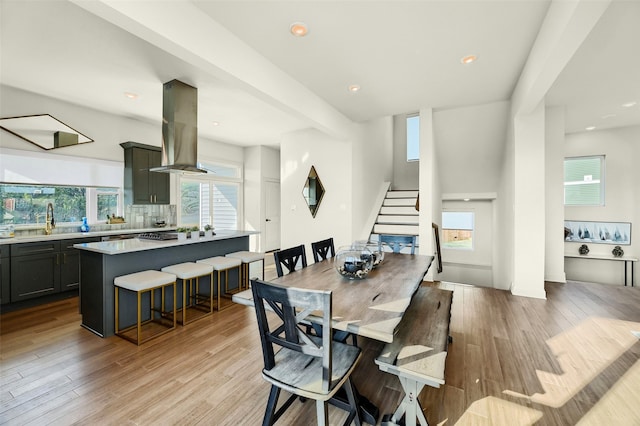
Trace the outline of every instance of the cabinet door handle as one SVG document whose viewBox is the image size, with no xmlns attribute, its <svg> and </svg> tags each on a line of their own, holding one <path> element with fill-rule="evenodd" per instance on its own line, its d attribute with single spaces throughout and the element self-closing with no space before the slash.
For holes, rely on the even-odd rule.
<svg viewBox="0 0 640 426">
<path fill-rule="evenodd" d="M 150 194 L 150 203 L 153 203 L 153 195 Z"/>
<path fill-rule="evenodd" d="M 155 194 L 154 197 L 154 203 L 157 203 L 157 194 Z"/>
<path fill-rule="evenodd" d="M 58 254 L 60 253 L 56 254 L 56 265 L 60 265 L 60 254 Z"/>
</svg>

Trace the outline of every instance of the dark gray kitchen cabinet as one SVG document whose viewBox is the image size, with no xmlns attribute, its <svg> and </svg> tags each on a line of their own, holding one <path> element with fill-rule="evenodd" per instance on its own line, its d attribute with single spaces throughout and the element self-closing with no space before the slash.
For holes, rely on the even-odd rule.
<svg viewBox="0 0 640 426">
<path fill-rule="evenodd" d="M 149 169 L 161 166 L 161 149 L 157 147 L 141 144 L 134 142 L 127 142 L 120 144 L 124 150 L 124 161 L 125 165 L 124 174 L 124 190 L 125 204 L 169 204 L 170 200 L 169 175 L 166 173 L 153 172 Z"/>
<path fill-rule="evenodd" d="M 101 239 L 95 236 L 94 238 L 73 239 L 63 240 L 60 241 L 60 291 L 64 291 L 76 289 L 79 287 L 80 281 L 80 251 L 74 248 L 73 245 L 82 243 L 97 242 Z"/>
<path fill-rule="evenodd" d="M 59 240 L 53 241 L 15 244 L 11 246 L 10 291 L 10 301 L 15 302 L 40 297 L 45 295 L 78 289 L 80 282 L 80 252 L 72 246 L 75 244 L 100 241 L 96 236 L 89 238 Z"/>
<path fill-rule="evenodd" d="M 2 245 L 0 248 L 0 304 L 5 304 L 10 302 L 10 245 Z"/>
<path fill-rule="evenodd" d="M 16 244 L 11 246 L 11 303 L 59 292 L 60 288 L 60 245 L 59 241 Z"/>
</svg>

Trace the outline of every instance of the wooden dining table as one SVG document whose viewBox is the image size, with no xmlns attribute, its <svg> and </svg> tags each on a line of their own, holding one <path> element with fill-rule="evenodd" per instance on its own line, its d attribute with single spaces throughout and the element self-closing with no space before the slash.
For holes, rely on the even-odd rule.
<svg viewBox="0 0 640 426">
<path fill-rule="evenodd" d="M 306 267 L 270 281 L 281 285 L 307 289 L 328 290 L 332 291 L 332 328 L 349 332 L 360 336 L 391 343 L 401 321 L 422 281 L 433 261 L 433 256 L 385 253 L 384 260 L 363 279 L 347 279 L 338 273 L 331 258 Z M 354 386 L 359 401 L 362 418 L 364 422 L 375 425 L 379 416 L 378 408 L 358 392 Z M 252 293 L 250 289 L 233 295 L 232 300 L 237 303 L 254 307 Z M 313 315 L 307 320 L 314 321 Z"/>
<path fill-rule="evenodd" d="M 388 343 L 392 342 L 400 322 L 411 301 L 412 297 L 420 285 L 433 260 L 433 256 L 385 253 L 384 260 L 363 279 L 350 280 L 342 276 L 335 270 L 333 260 L 331 259 L 316 263 L 270 281 L 277 284 L 305 289 L 332 290 L 332 304 L 333 328 Z M 253 306 L 251 289 L 232 295 L 232 300 L 236 303 Z"/>
</svg>

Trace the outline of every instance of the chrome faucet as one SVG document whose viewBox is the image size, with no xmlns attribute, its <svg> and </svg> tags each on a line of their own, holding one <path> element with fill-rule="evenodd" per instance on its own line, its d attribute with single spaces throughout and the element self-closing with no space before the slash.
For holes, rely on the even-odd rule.
<svg viewBox="0 0 640 426">
<path fill-rule="evenodd" d="M 46 211 L 46 215 L 45 234 L 49 236 L 52 232 L 53 228 L 55 228 L 54 209 L 52 203 L 48 203 Z"/>
</svg>

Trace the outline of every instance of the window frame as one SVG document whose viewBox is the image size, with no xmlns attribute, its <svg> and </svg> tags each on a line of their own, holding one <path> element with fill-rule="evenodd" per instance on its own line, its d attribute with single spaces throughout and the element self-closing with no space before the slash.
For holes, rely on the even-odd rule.
<svg viewBox="0 0 640 426">
<path fill-rule="evenodd" d="M 441 233 L 442 237 L 440 243 L 442 251 L 443 250 L 475 251 L 475 238 L 476 230 L 475 228 L 476 214 L 474 209 L 463 209 L 458 208 L 454 209 L 443 209 L 441 213 Z M 452 230 L 463 230 L 471 232 L 471 247 L 457 247 L 447 246 L 447 241 L 445 237 L 445 231 L 450 231 Z M 471 230 L 460 228 L 449 228 L 445 226 L 445 220 L 444 215 L 447 213 L 466 213 L 471 214 Z"/>
<path fill-rule="evenodd" d="M 181 194 L 182 184 L 184 181 L 206 183 L 213 185 L 217 184 L 235 184 L 238 188 L 238 196 L 237 215 L 236 220 L 239 228 L 243 228 L 244 218 L 244 204 L 243 165 L 238 163 L 231 162 L 206 161 L 198 164 L 205 169 L 207 165 L 214 165 L 224 167 L 235 168 L 238 172 L 237 177 L 217 176 L 213 173 L 194 175 L 185 174 L 179 175 L 176 181 L 176 210 L 178 226 L 196 226 L 192 223 L 183 223 L 182 214 L 182 198 Z M 211 215 L 206 221 L 201 217 L 198 226 L 202 227 L 205 224 L 213 224 L 214 220 Z M 210 208 L 213 212 L 213 194 L 211 191 L 211 203 Z"/>
<path fill-rule="evenodd" d="M 605 194 L 606 186 L 605 172 L 606 170 L 606 157 L 603 153 L 602 155 L 595 155 L 577 156 L 565 157 L 563 163 L 563 205 L 567 207 L 596 207 L 605 206 L 606 192 Z M 566 165 L 567 161 L 576 160 L 586 160 L 589 159 L 600 159 L 600 178 L 598 182 L 588 181 L 585 180 L 581 181 L 569 181 L 565 180 Z M 588 184 L 592 184 L 594 183 L 599 183 L 600 191 L 600 199 L 598 203 L 578 203 L 568 204 L 567 201 L 567 192 L 566 194 L 567 187 L 571 186 Z"/>
<path fill-rule="evenodd" d="M 406 150 L 406 162 L 418 162 L 420 159 L 420 115 L 417 111 L 416 113 L 407 114 L 405 118 L 405 124 L 406 142 L 405 146 Z M 416 139 L 410 138 L 409 125 L 409 121 L 417 118 L 417 132 Z M 409 154 L 415 150 L 417 147 L 417 156 L 415 157 L 409 158 Z M 414 142 L 417 146 L 415 147 L 413 146 Z"/>
</svg>

